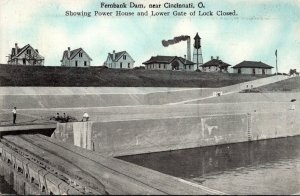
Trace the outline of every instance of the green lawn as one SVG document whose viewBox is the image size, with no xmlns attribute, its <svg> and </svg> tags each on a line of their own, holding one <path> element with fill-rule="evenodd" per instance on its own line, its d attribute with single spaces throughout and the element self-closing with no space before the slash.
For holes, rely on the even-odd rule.
<svg viewBox="0 0 300 196">
<path fill-rule="evenodd" d="M 74 68 L 44 66 L 40 67 L 34 66 L 21 66 L 0 64 L 0 86 L 83 86 L 132 87 L 221 87 L 235 84 L 260 78 L 264 76 L 239 75 L 237 74 L 215 73 L 192 72 L 180 71 L 166 71 L 150 70 L 136 69 L 130 70 L 110 69 L 98 67 L 82 68 Z"/>
</svg>

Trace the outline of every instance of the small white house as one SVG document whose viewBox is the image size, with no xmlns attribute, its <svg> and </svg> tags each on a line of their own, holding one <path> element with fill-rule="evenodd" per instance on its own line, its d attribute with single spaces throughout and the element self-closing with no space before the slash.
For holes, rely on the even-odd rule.
<svg viewBox="0 0 300 196">
<path fill-rule="evenodd" d="M 32 46 L 28 44 L 21 48 L 19 48 L 17 43 L 15 43 L 15 47 L 13 49 L 12 47 L 11 53 L 8 57 L 8 64 L 23 65 L 39 66 L 43 66 L 44 64 L 44 57 L 39 54 L 38 50 L 33 48 Z"/>
<path fill-rule="evenodd" d="M 221 72 L 228 73 L 228 67 L 232 66 L 228 64 L 219 59 L 218 55 L 216 59 L 211 56 L 211 60 L 207 62 L 200 66 L 202 67 L 201 71 L 206 72 Z"/>
<path fill-rule="evenodd" d="M 87 67 L 91 66 L 91 62 L 92 60 L 86 52 L 81 48 L 76 49 L 72 50 L 71 50 L 69 46 L 67 51 L 66 49 L 63 54 L 63 56 L 61 62 L 61 66 L 74 67 Z"/>
<path fill-rule="evenodd" d="M 126 69 L 132 69 L 134 65 L 134 61 L 135 62 L 131 56 L 126 51 L 118 52 L 116 53 L 114 49 L 113 53 L 108 53 L 108 55 L 106 60 L 103 64 L 109 68 Z"/>
</svg>

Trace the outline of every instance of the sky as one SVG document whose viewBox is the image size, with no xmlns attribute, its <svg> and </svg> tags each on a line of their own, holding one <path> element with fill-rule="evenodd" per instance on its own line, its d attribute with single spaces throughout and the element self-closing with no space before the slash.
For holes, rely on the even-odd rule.
<svg viewBox="0 0 300 196">
<path fill-rule="evenodd" d="M 136 16 L 119 17 L 115 16 L 109 17 L 83 17 L 79 16 L 73 17 L 65 16 L 66 11 L 80 12 L 109 11 L 114 12 L 119 9 L 100 8 L 101 0 L 0 0 L 0 63 L 7 63 L 7 56 L 16 42 L 21 47 L 28 44 L 39 50 L 40 54 L 45 57 L 45 66 L 60 66 L 63 52 L 68 46 L 72 49 L 83 48 L 93 60 L 92 66 L 101 66 L 112 51 L 127 51 L 135 61 L 135 66 L 140 66 L 152 56 L 161 55 L 184 56 L 186 52 L 186 41 L 184 41 L 165 48 L 160 41 L 171 39 L 176 36 L 187 35 L 194 37 L 197 32 L 201 38 L 203 61 L 208 62 L 212 56 L 218 56 L 223 61 L 233 66 L 244 60 L 260 61 L 275 67 L 276 63 L 275 50 L 278 50 L 278 67 L 280 72 L 288 72 L 292 67 L 300 71 L 300 0 L 208 0 L 201 1 L 175 0 L 170 1 L 152 0 L 151 3 L 162 4 L 167 2 L 178 3 L 193 3 L 196 9 L 152 9 L 148 8 L 149 1 L 141 0 L 131 0 L 135 3 L 142 3 L 147 7 L 143 9 L 120 9 L 124 11 L 171 11 L 176 10 L 190 12 L 194 10 L 204 12 L 212 11 L 215 15 L 215 11 L 236 11 L 237 16 L 185 16 Z M 102 1 L 108 3 L 128 3 L 131 1 L 121 0 Z M 206 8 L 197 8 L 198 2 L 202 2 Z"/>
</svg>

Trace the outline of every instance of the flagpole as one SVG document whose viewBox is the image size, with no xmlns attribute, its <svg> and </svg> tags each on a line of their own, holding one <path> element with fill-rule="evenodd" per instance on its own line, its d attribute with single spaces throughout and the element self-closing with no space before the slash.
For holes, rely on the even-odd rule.
<svg viewBox="0 0 300 196">
<path fill-rule="evenodd" d="M 278 75 L 278 71 L 277 60 L 277 55 L 276 57 L 276 70 L 277 74 L 275 75 Z"/>
<path fill-rule="evenodd" d="M 275 53 L 276 55 L 276 75 L 278 75 L 278 71 L 277 60 L 277 48 Z"/>
</svg>

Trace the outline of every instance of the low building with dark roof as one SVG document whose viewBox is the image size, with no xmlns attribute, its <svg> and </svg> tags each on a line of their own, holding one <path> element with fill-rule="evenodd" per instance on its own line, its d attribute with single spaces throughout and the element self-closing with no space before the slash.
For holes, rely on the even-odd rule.
<svg viewBox="0 0 300 196">
<path fill-rule="evenodd" d="M 74 67 L 87 67 L 91 66 L 91 62 L 92 60 L 86 52 L 81 48 L 76 49 L 72 50 L 71 50 L 69 46 L 67 51 L 66 49 L 63 53 L 63 56 L 61 60 L 61 66 Z"/>
<path fill-rule="evenodd" d="M 109 68 L 126 69 L 132 69 L 134 65 L 135 61 L 133 59 L 129 54 L 127 51 L 115 52 L 115 50 L 114 49 L 113 53 L 108 53 L 108 55 L 106 60 L 103 64 Z"/>
<path fill-rule="evenodd" d="M 201 66 L 201 71 L 206 72 L 221 72 L 228 73 L 228 67 L 232 66 L 228 64 L 219 59 L 218 55 L 216 59 L 214 59 L 212 55 L 211 57 L 211 60 L 207 62 L 202 65 Z"/>
<path fill-rule="evenodd" d="M 233 73 L 244 74 L 261 75 L 268 75 L 272 74 L 272 69 L 273 67 L 264 63 L 260 61 L 259 62 L 255 61 L 244 61 L 238 64 L 233 67 Z"/>
<path fill-rule="evenodd" d="M 8 59 L 8 64 L 21 65 L 41 66 L 45 65 L 44 64 L 44 57 L 40 55 L 38 50 L 33 48 L 30 44 L 28 44 L 21 48 L 19 48 L 17 43 L 15 43 L 15 47 L 11 49 L 11 54 L 9 54 Z"/>
<path fill-rule="evenodd" d="M 149 60 L 143 63 L 145 65 L 145 69 L 152 70 L 179 70 L 194 71 L 195 69 L 194 65 L 196 64 L 191 61 L 190 61 L 185 58 L 174 56 L 152 56 Z"/>
</svg>

